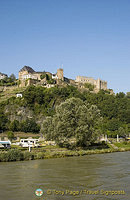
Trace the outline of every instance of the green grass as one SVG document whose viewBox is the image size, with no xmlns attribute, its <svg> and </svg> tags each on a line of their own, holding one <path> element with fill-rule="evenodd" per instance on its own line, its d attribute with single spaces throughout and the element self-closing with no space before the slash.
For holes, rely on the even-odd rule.
<svg viewBox="0 0 130 200">
<path fill-rule="evenodd" d="M 29 160 L 42 159 L 57 158 L 68 157 L 77 156 L 81 156 L 95 154 L 99 154 L 116 152 L 129 151 L 130 149 L 130 143 L 126 142 L 121 142 L 123 143 L 115 143 L 114 145 L 118 147 L 117 149 L 112 148 L 112 146 L 108 144 L 108 148 L 94 149 L 90 149 L 84 150 L 86 149 L 69 150 L 65 148 L 61 148 L 57 146 L 49 146 L 37 148 L 31 148 L 31 152 L 28 151 L 28 148 L 24 148 L 16 146 L 12 146 L 12 149 L 0 150 L 0 159 L 1 163 L 3 161 L 7 162 L 8 161 L 12 161 Z"/>
<path fill-rule="evenodd" d="M 126 150 L 130 150 L 130 142 L 123 142 L 119 143 L 115 143 L 113 144 L 119 148 L 125 148 Z"/>
<path fill-rule="evenodd" d="M 22 93 L 25 89 L 25 87 L 21 88 L 15 87 L 13 85 L 11 89 L 11 87 L 7 87 L 7 90 L 5 91 L 0 92 L 0 104 L 3 100 L 4 101 L 12 97 L 16 97 L 17 92 L 18 93 Z"/>
</svg>

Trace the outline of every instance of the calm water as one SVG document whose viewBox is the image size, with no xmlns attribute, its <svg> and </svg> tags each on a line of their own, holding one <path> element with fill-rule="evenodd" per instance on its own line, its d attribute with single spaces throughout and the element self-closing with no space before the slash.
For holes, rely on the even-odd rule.
<svg viewBox="0 0 130 200">
<path fill-rule="evenodd" d="M 130 186 L 130 152 L 120 152 L 118 153 L 91 155 L 80 157 L 61 158 L 44 160 L 26 161 L 22 162 L 0 163 L 0 200 L 52 200 L 72 200 L 76 199 L 87 200 L 99 200 L 97 199 L 106 200 L 116 200 L 114 199 L 123 200 L 130 200 L 130 194 L 129 190 Z M 124 195 L 109 195 L 101 194 L 101 190 L 105 191 L 118 190 L 124 190 L 126 194 Z M 43 189 L 44 193 L 42 197 L 36 197 L 35 193 L 34 193 L 37 188 Z M 88 190 L 97 191 L 98 194 L 92 195 L 86 193 Z M 77 195 L 72 195 L 70 191 L 77 191 Z M 54 193 L 59 191 L 66 194 L 63 195 L 59 194 Z M 47 196 L 47 192 L 51 192 L 51 194 Z M 79 191 L 81 194 L 78 195 Z"/>
</svg>

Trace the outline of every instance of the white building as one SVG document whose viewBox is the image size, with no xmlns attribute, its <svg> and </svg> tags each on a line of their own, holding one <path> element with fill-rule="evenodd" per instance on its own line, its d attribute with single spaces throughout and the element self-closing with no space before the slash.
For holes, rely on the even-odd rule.
<svg viewBox="0 0 130 200">
<path fill-rule="evenodd" d="M 5 79 L 3 78 L 9 77 L 5 74 L 0 72 L 0 80 Z"/>
<path fill-rule="evenodd" d="M 58 78 L 57 74 L 52 74 L 52 79 L 58 79 Z"/>
<path fill-rule="evenodd" d="M 17 94 L 16 96 L 18 99 L 18 97 L 22 98 L 23 95 L 21 94 Z"/>
</svg>

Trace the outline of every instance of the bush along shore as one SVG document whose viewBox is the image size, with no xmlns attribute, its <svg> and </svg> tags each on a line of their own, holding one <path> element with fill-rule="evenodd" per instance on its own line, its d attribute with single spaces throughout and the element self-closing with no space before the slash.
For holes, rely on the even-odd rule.
<svg viewBox="0 0 130 200">
<path fill-rule="evenodd" d="M 55 158 L 59 158 L 77 156 L 81 156 L 95 154 L 110 153 L 115 152 L 119 152 L 130 151 L 130 143 L 123 143 L 119 145 L 118 143 L 114 143 L 116 144 L 111 144 L 107 145 L 107 147 L 99 149 L 86 149 L 68 150 L 64 148 L 53 147 L 47 148 L 36 149 L 32 149 L 32 152 L 29 152 L 26 150 L 21 149 L 17 148 L 1 151 L 0 152 L 0 162 L 20 161 L 29 160 L 44 159 Z"/>
</svg>

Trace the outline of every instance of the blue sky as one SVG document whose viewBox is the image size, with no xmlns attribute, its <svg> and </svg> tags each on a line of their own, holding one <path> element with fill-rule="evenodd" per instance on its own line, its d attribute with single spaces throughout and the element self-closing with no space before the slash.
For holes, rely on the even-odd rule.
<svg viewBox="0 0 130 200">
<path fill-rule="evenodd" d="M 57 69 L 63 65 L 65 76 L 74 79 L 78 75 L 93 77 L 96 79 L 99 77 L 104 80 L 108 81 L 108 88 L 112 88 L 116 92 L 126 92 L 130 91 L 130 12 L 130 0 L 20 0 L 0 0 L 0 72 L 7 73 L 9 76 L 12 72 L 18 77 L 18 71 L 25 65 L 31 66 L 35 71 L 48 71 L 55 73 Z"/>
</svg>

